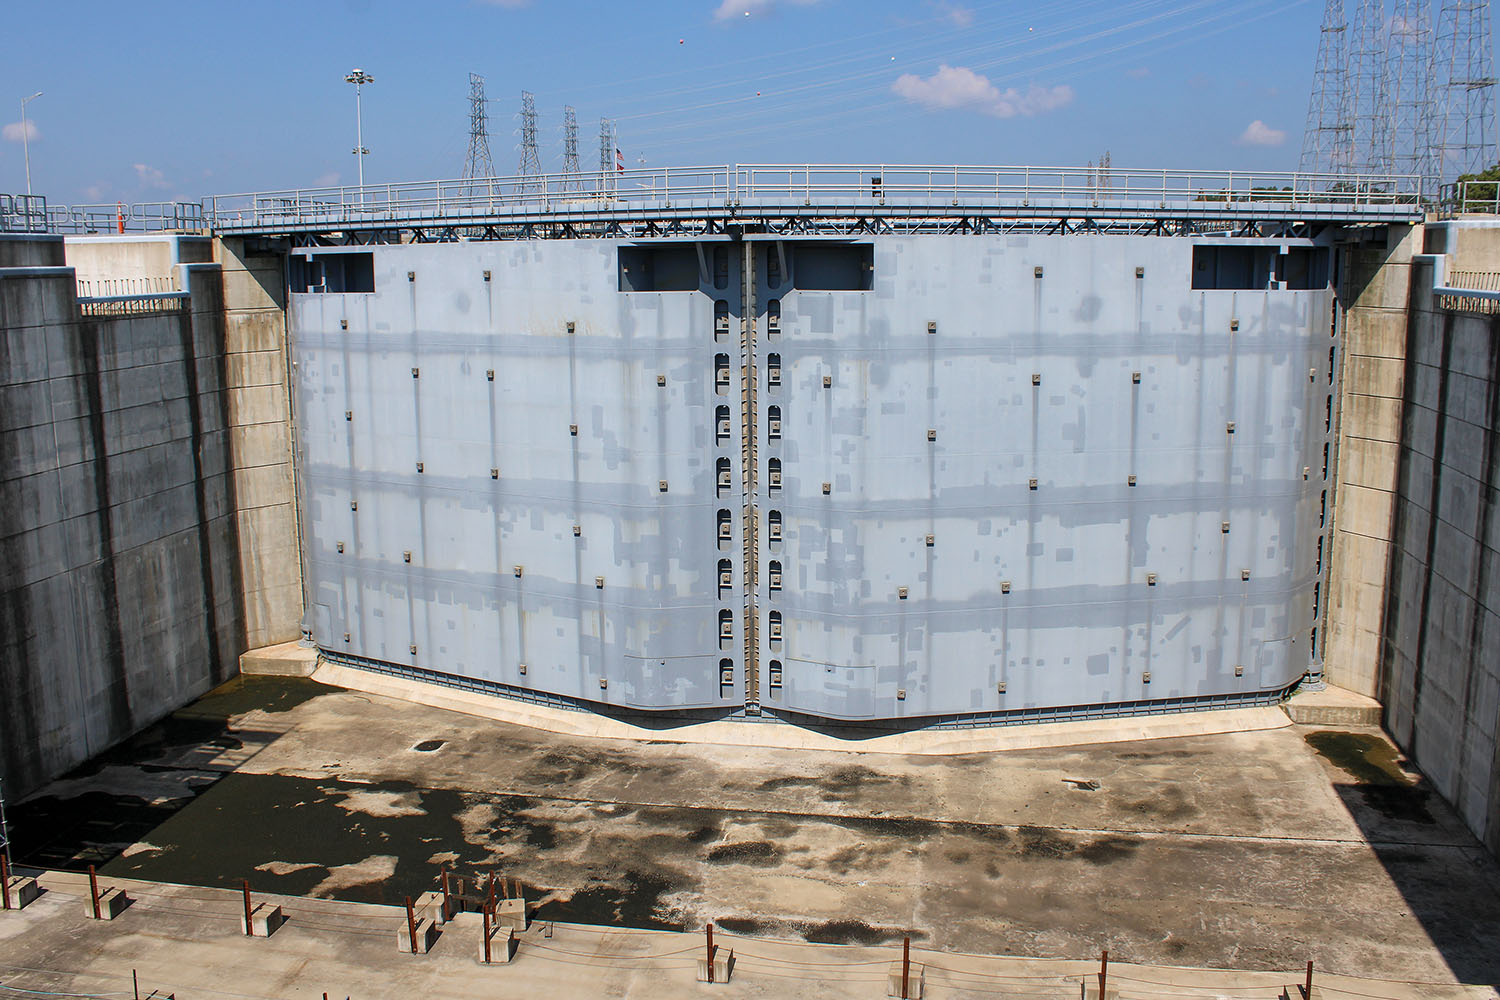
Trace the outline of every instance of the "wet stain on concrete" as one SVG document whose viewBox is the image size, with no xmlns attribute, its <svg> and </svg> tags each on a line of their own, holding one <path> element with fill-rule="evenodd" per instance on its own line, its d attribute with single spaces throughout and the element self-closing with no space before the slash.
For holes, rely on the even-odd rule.
<svg viewBox="0 0 1500 1000">
<path fill-rule="evenodd" d="M 1020 828 L 1017 833 L 1017 853 L 1024 858 L 1053 859 L 1079 858 L 1094 864 L 1111 864 L 1128 858 L 1136 852 L 1143 842 L 1140 838 L 1121 835 L 1107 835 L 1088 839 L 1058 830 L 1028 826 Z"/>
<path fill-rule="evenodd" d="M 838 920 L 819 922 L 787 920 L 775 918 L 736 915 L 720 917 L 714 921 L 716 927 L 733 934 L 784 938 L 798 936 L 815 943 L 877 945 L 898 942 L 909 935 L 914 941 L 924 940 L 926 936 L 922 931 L 872 924 L 857 920 Z"/>
<path fill-rule="evenodd" d="M 908 935 L 917 940 L 924 936 L 920 933 L 900 928 L 876 926 L 857 920 L 845 919 L 802 925 L 802 935 L 807 941 L 815 943 L 877 945 L 901 940 Z"/>
<path fill-rule="evenodd" d="M 778 864 L 782 858 L 775 845 L 761 841 L 731 843 L 718 845 L 709 850 L 704 860 L 711 864 L 739 864 L 760 867 L 769 867 Z"/>
<path fill-rule="evenodd" d="M 1165 784 L 1153 790 L 1149 796 L 1132 800 L 1116 799 L 1118 807 L 1137 816 L 1150 817 L 1158 821 L 1167 822 L 1184 820 L 1196 816 L 1198 811 L 1188 800 L 1183 790 L 1175 785 Z"/>
<path fill-rule="evenodd" d="M 555 898 L 544 901 L 533 914 L 536 920 L 638 927 L 680 931 L 686 928 L 682 921 L 664 916 L 662 897 L 680 888 L 679 881 L 662 874 L 629 870 L 616 882 L 594 882 L 564 898 Z"/>
<path fill-rule="evenodd" d="M 831 800 L 891 786 L 903 788 L 909 787 L 911 780 L 909 775 L 889 776 L 860 765 L 849 765 L 821 775 L 786 776 L 764 780 L 757 786 L 760 791 L 771 792 L 800 787 L 811 788 L 822 792 L 825 800 Z"/>
<path fill-rule="evenodd" d="M 1316 731 L 1306 735 L 1305 740 L 1316 752 L 1353 779 L 1364 804 L 1388 819 L 1427 825 L 1437 823 L 1428 805 L 1431 793 L 1420 780 L 1405 769 L 1399 751 L 1388 741 L 1374 734 L 1340 731 Z"/>
</svg>

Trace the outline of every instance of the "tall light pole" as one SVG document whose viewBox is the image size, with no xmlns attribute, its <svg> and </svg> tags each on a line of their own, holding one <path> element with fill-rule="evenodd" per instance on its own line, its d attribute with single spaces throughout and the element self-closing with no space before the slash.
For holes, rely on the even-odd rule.
<svg viewBox="0 0 1500 1000">
<path fill-rule="evenodd" d="M 356 67 L 352 72 L 345 77 L 346 82 L 352 83 L 356 89 L 356 109 L 357 143 L 353 151 L 357 158 L 358 176 L 358 181 L 360 192 L 360 203 L 364 204 L 363 177 L 363 157 L 369 153 L 362 143 L 362 123 L 361 90 L 362 86 L 373 82 L 373 76 Z"/>
<path fill-rule="evenodd" d="M 23 149 L 25 161 L 26 185 L 28 198 L 32 193 L 32 189 L 29 159 L 29 130 L 26 115 L 26 105 L 38 97 L 42 96 L 42 92 L 37 92 L 21 99 L 21 130 L 23 141 Z"/>
</svg>

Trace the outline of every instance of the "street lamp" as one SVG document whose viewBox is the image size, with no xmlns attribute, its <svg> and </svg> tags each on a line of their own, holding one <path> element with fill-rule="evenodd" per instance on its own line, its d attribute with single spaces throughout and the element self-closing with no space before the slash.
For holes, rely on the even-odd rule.
<svg viewBox="0 0 1500 1000">
<path fill-rule="evenodd" d="M 25 160 L 26 184 L 28 198 L 32 193 L 32 189 L 29 159 L 29 130 L 26 115 L 26 105 L 38 97 L 42 96 L 42 92 L 37 92 L 21 99 L 21 130 L 23 141 L 23 148 Z"/>
<path fill-rule="evenodd" d="M 373 76 L 356 67 L 352 72 L 345 77 L 346 82 L 352 83 L 356 89 L 356 108 L 357 144 L 353 151 L 357 158 L 358 176 L 358 181 L 360 192 L 360 203 L 364 204 L 363 177 L 363 157 L 368 154 L 368 150 L 363 146 L 362 135 L 361 86 L 373 82 Z"/>
</svg>

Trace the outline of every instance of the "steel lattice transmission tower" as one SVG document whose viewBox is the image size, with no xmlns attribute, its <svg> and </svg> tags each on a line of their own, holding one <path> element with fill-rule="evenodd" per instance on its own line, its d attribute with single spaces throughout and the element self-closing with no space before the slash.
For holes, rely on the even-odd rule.
<svg viewBox="0 0 1500 1000">
<path fill-rule="evenodd" d="M 599 181 L 601 194 L 607 194 L 612 187 L 611 183 L 614 171 L 614 131 L 612 123 L 606 118 L 601 118 L 599 136 Z"/>
<path fill-rule="evenodd" d="M 1458 175 L 1481 172 L 1497 162 L 1493 40 L 1488 0 L 1442 0 L 1437 24 L 1434 63 L 1436 87 L 1440 88 L 1437 119 L 1433 132 L 1437 167 L 1445 180 Z"/>
<path fill-rule="evenodd" d="M 564 122 L 563 126 L 564 138 L 563 172 L 565 176 L 564 186 L 566 190 L 578 190 L 580 186 L 579 176 L 581 171 L 579 160 L 576 113 L 574 107 L 570 105 L 564 107 Z"/>
<path fill-rule="evenodd" d="M 1347 57 L 1347 64 L 1352 75 L 1352 109 L 1351 113 L 1353 161 L 1349 167 L 1360 172 L 1390 172 L 1391 138 L 1390 122 L 1395 118 L 1389 103 L 1388 65 L 1384 0 L 1356 0 L 1357 4 L 1352 26 L 1351 49 Z"/>
<path fill-rule="evenodd" d="M 534 96 L 530 91 L 521 91 L 520 133 L 521 137 L 518 173 L 523 179 L 522 191 L 532 187 L 524 178 L 540 176 L 541 170 L 537 141 L 536 114 Z"/>
<path fill-rule="evenodd" d="M 1394 14 L 1389 24 L 1386 79 L 1387 87 L 1389 169 L 1399 174 L 1414 175 L 1421 178 L 1423 191 L 1430 196 L 1436 196 L 1441 182 L 1440 165 L 1436 154 L 1437 136 L 1436 96 L 1433 83 L 1433 37 L 1430 0 L 1396 0 Z"/>
<path fill-rule="evenodd" d="M 470 181 L 494 176 L 494 169 L 489 142 L 486 101 L 483 76 L 469 73 L 469 86 L 470 120 L 469 143 L 462 178 Z M 473 189 L 472 182 L 468 188 Z"/>
<path fill-rule="evenodd" d="M 1343 0 L 1327 0 L 1323 20 L 1299 166 L 1302 172 L 1341 173 L 1352 169 L 1355 159 L 1353 149 L 1353 97 L 1349 67 L 1350 35 Z"/>
</svg>

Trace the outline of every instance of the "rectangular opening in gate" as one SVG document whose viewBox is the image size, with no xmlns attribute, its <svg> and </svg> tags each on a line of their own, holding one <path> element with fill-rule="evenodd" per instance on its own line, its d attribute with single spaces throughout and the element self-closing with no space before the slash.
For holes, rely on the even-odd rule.
<svg viewBox="0 0 1500 1000">
<path fill-rule="evenodd" d="M 288 281 L 290 291 L 304 293 L 374 293 L 373 252 L 358 252 L 354 253 L 293 254 L 288 257 Z"/>
<path fill-rule="evenodd" d="M 799 289 L 864 291 L 872 288 L 873 270 L 873 245 L 802 242 L 789 245 L 791 252 L 792 287 Z"/>
<path fill-rule="evenodd" d="M 618 250 L 619 276 L 619 290 L 623 292 L 682 291 L 697 291 L 700 286 L 700 266 L 697 248 L 693 243 L 676 245 L 640 246 L 621 246 Z"/>
<path fill-rule="evenodd" d="M 1193 248 L 1192 288 L 1211 290 L 1250 290 L 1267 288 L 1272 278 L 1278 250 L 1275 246 L 1197 244 Z"/>
<path fill-rule="evenodd" d="M 1293 247 L 1277 258 L 1277 279 L 1285 289 L 1304 290 L 1327 288 L 1329 277 L 1329 249 L 1321 247 Z"/>
</svg>

